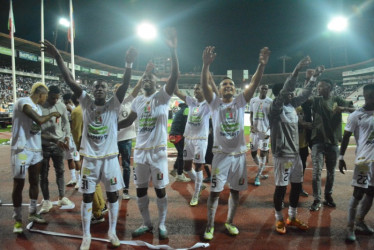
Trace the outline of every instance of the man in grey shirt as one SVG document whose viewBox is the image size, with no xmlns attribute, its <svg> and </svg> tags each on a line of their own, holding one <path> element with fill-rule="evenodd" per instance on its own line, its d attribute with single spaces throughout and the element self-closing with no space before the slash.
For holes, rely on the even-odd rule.
<svg viewBox="0 0 374 250">
<path fill-rule="evenodd" d="M 47 100 L 41 108 L 43 115 L 47 115 L 53 112 L 59 112 L 62 116 L 59 118 L 51 119 L 41 126 L 42 133 L 41 137 L 42 137 L 43 162 L 40 174 L 40 185 L 44 199 L 40 213 L 48 213 L 52 206 L 51 200 L 50 202 L 48 174 L 50 165 L 49 166 L 50 159 L 52 159 L 56 174 L 56 181 L 58 188 L 59 196 L 58 205 L 60 206 L 65 205 L 72 206 L 72 202 L 65 196 L 64 163 L 63 164 L 65 150 L 69 150 L 69 146 L 70 126 L 66 106 L 60 100 L 60 89 L 56 86 L 50 86 Z"/>
<path fill-rule="evenodd" d="M 296 108 L 306 101 L 311 94 L 317 76 L 319 76 L 323 70 L 323 66 L 316 69 L 305 88 L 296 98 L 293 93 L 295 89 L 298 73 L 304 67 L 308 66 L 311 61 L 309 57 L 306 57 L 298 63 L 290 77 L 289 76 L 282 88 L 282 84 L 276 84 L 273 88 L 273 92 L 276 97 L 271 105 L 269 117 L 270 117 L 271 140 L 272 144 L 271 146 L 274 159 L 274 169 L 275 183 L 274 202 L 276 222 L 275 229 L 280 234 L 286 234 L 286 223 L 290 226 L 294 226 L 302 230 L 307 230 L 308 226 L 303 222 L 296 218 L 297 212 L 297 208 L 301 186 L 303 179 L 303 168 L 299 153 L 298 121 L 298 117 L 296 112 Z M 289 181 L 291 184 L 290 199 L 289 197 L 290 204 L 288 212 L 289 217 L 285 223 L 283 218 L 282 207 L 283 200 Z"/>
</svg>

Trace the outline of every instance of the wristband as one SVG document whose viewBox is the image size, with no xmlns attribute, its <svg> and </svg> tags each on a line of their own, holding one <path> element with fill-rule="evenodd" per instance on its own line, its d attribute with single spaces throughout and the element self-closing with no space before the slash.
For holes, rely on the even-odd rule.
<svg viewBox="0 0 374 250">
<path fill-rule="evenodd" d="M 132 68 L 133 67 L 133 63 L 130 63 L 126 62 L 125 65 L 126 68 Z"/>
<path fill-rule="evenodd" d="M 317 79 L 317 77 L 313 76 L 310 78 L 310 81 L 315 82 Z"/>
<path fill-rule="evenodd" d="M 344 160 L 344 155 L 339 155 L 338 160 Z"/>
</svg>

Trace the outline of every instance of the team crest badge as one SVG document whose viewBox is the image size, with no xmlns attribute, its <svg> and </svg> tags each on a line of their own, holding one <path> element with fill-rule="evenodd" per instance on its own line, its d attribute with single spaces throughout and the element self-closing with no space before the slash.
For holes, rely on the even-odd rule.
<svg viewBox="0 0 374 250">
<path fill-rule="evenodd" d="M 158 173 L 157 176 L 157 180 L 163 180 L 163 173 Z"/>
<path fill-rule="evenodd" d="M 116 185 L 117 184 L 117 180 L 116 177 L 110 179 L 110 184 L 112 185 Z"/>
</svg>

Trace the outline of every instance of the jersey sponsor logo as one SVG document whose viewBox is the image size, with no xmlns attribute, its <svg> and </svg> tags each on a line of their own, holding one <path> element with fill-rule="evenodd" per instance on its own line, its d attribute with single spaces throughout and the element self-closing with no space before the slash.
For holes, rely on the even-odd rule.
<svg viewBox="0 0 374 250">
<path fill-rule="evenodd" d="M 157 180 L 163 180 L 163 173 L 158 173 L 157 176 Z"/>
<path fill-rule="evenodd" d="M 114 177 L 110 179 L 110 184 L 112 185 L 116 185 L 117 183 L 117 179 L 118 178 Z"/>
<path fill-rule="evenodd" d="M 35 135 L 39 134 L 41 130 L 41 126 L 36 123 L 33 121 L 30 129 L 30 134 Z"/>
<path fill-rule="evenodd" d="M 358 163 L 356 166 L 356 167 L 361 175 L 366 175 L 369 171 L 369 166 L 367 162 L 361 162 L 363 163 Z"/>
<path fill-rule="evenodd" d="M 88 130 L 87 135 L 90 139 L 99 140 L 106 139 L 108 136 L 108 126 L 97 126 L 89 124 L 88 126 Z"/>
</svg>

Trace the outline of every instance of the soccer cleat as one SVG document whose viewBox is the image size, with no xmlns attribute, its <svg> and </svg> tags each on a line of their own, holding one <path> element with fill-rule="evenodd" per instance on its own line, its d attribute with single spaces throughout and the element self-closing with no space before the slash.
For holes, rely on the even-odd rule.
<svg viewBox="0 0 374 250">
<path fill-rule="evenodd" d="M 169 174 L 174 177 L 178 176 L 177 175 L 177 169 L 174 169 L 170 171 Z"/>
<path fill-rule="evenodd" d="M 205 232 L 204 233 L 204 239 L 207 240 L 212 240 L 213 238 L 214 231 L 214 227 L 209 227 L 211 228 L 206 228 Z"/>
<path fill-rule="evenodd" d="M 92 214 L 91 221 L 91 225 L 98 224 L 104 222 L 105 220 L 104 216 L 102 214 L 100 217 L 96 217 L 93 215 Z"/>
<path fill-rule="evenodd" d="M 14 233 L 19 234 L 23 233 L 22 222 L 18 221 L 16 221 L 14 225 L 13 232 Z"/>
<path fill-rule="evenodd" d="M 291 218 L 287 218 L 286 223 L 289 226 L 294 226 L 300 229 L 300 230 L 304 230 L 304 231 L 308 229 L 310 227 L 300 220 L 296 218 L 290 219 Z"/>
<path fill-rule="evenodd" d="M 302 189 L 300 192 L 300 196 L 306 197 L 310 196 L 309 195 L 306 191 Z"/>
<path fill-rule="evenodd" d="M 197 206 L 198 205 L 199 197 L 200 196 L 198 192 L 197 196 L 195 193 L 193 196 L 190 202 L 190 206 Z"/>
<path fill-rule="evenodd" d="M 211 177 L 208 177 L 204 179 L 203 182 L 204 183 L 210 183 L 211 181 Z"/>
<path fill-rule="evenodd" d="M 370 227 L 367 225 L 366 224 L 363 220 L 359 220 L 361 221 L 356 221 L 356 231 L 360 232 L 361 233 L 370 235 L 374 233 L 374 229 Z"/>
<path fill-rule="evenodd" d="M 326 206 L 333 207 L 335 208 L 336 207 L 336 203 L 334 202 L 332 197 L 330 196 L 332 195 L 328 195 L 326 196 L 325 197 L 325 201 L 322 203 Z"/>
<path fill-rule="evenodd" d="M 254 183 L 255 186 L 260 186 L 261 185 L 259 177 L 256 177 Z"/>
<path fill-rule="evenodd" d="M 224 224 L 230 235 L 235 236 L 239 234 L 239 229 L 238 231 L 237 227 L 229 223 L 226 223 Z"/>
<path fill-rule="evenodd" d="M 132 237 L 137 237 L 142 235 L 148 232 L 152 232 L 153 228 L 152 226 L 147 226 L 143 225 L 139 227 L 139 228 L 132 232 Z"/>
<path fill-rule="evenodd" d="M 284 221 L 283 220 L 281 221 L 277 221 L 275 227 L 276 231 L 280 234 L 285 234 L 286 232 L 286 225 Z"/>
<path fill-rule="evenodd" d="M 82 245 L 81 243 L 80 250 L 89 250 L 90 248 L 91 240 L 91 236 L 83 236 Z"/>
<path fill-rule="evenodd" d="M 131 197 L 130 196 L 128 193 L 123 193 L 122 198 L 124 200 L 130 200 Z"/>
<path fill-rule="evenodd" d="M 28 220 L 29 222 L 33 222 L 41 224 L 45 224 L 47 223 L 45 219 L 43 218 L 42 217 L 40 214 L 32 213 L 34 214 L 29 214 Z"/>
<path fill-rule="evenodd" d="M 65 185 L 68 187 L 72 187 L 76 185 L 77 181 L 75 180 L 71 180 Z"/>
<path fill-rule="evenodd" d="M 115 235 L 117 234 L 108 233 L 108 236 L 109 240 L 113 247 L 117 247 L 120 246 L 121 243 L 120 242 L 117 236 Z"/>
<path fill-rule="evenodd" d="M 182 173 L 181 175 L 177 175 L 177 176 L 175 181 L 180 182 L 190 182 L 191 180 L 192 179 L 188 178 Z"/>
<path fill-rule="evenodd" d="M 268 179 L 269 175 L 265 174 L 266 175 L 260 175 L 260 178 L 263 179 Z"/>
<path fill-rule="evenodd" d="M 58 200 L 57 205 L 60 206 L 70 206 L 72 205 L 72 201 L 71 201 L 66 197 L 64 197 L 60 200 Z"/>
<path fill-rule="evenodd" d="M 108 208 L 106 204 L 105 204 L 102 210 L 102 214 L 104 215 L 104 214 L 108 213 Z"/>
<path fill-rule="evenodd" d="M 74 190 L 78 190 L 80 185 L 79 186 L 79 182 L 77 182 L 74 188 L 76 189 Z"/>
<path fill-rule="evenodd" d="M 39 213 L 41 214 L 46 213 L 48 213 L 53 206 L 52 202 L 49 200 L 43 200 L 42 205 L 42 207 Z"/>
<path fill-rule="evenodd" d="M 310 208 L 310 211 L 318 211 L 320 209 L 321 205 L 320 201 L 318 200 L 314 200 L 314 201 Z"/>
<path fill-rule="evenodd" d="M 346 240 L 352 242 L 356 241 L 356 236 L 354 230 L 352 228 L 348 228 L 347 231 L 347 233 Z"/>
<path fill-rule="evenodd" d="M 159 226 L 158 230 L 159 234 L 159 239 L 162 240 L 168 239 L 168 233 L 165 227 L 165 229 L 161 229 Z"/>
</svg>

